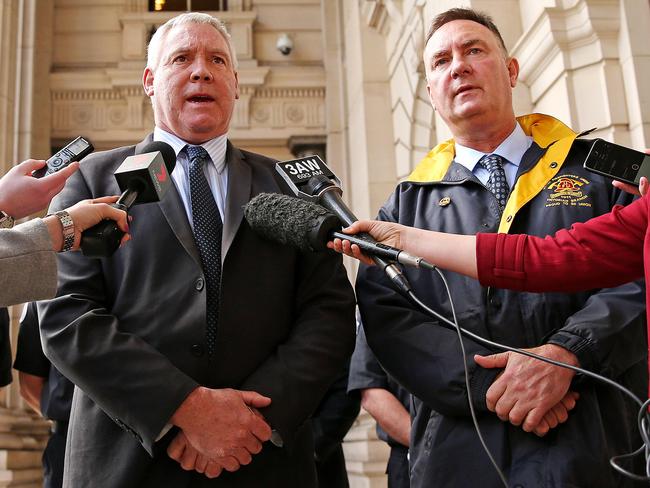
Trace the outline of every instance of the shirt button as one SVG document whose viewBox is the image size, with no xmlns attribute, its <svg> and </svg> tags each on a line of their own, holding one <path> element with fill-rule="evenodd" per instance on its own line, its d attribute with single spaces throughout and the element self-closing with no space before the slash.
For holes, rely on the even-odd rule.
<svg viewBox="0 0 650 488">
<path fill-rule="evenodd" d="M 512 215 L 510 215 L 506 218 L 506 222 L 509 223 L 511 222 L 513 218 Z"/>
<path fill-rule="evenodd" d="M 195 288 L 197 291 L 201 291 L 204 287 L 204 279 L 202 278 L 198 278 L 195 283 Z"/>
<path fill-rule="evenodd" d="M 192 355 L 196 357 L 200 357 L 204 355 L 204 349 L 202 345 L 200 344 L 194 344 L 190 347 L 190 351 Z"/>
</svg>

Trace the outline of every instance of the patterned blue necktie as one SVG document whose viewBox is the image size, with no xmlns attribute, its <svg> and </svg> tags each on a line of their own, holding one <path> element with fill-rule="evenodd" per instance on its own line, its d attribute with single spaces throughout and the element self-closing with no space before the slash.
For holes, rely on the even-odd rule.
<svg viewBox="0 0 650 488">
<path fill-rule="evenodd" d="M 192 215 L 195 241 L 200 254 L 206 283 L 207 303 L 207 323 L 206 334 L 208 354 L 212 358 L 216 345 L 216 335 L 219 312 L 221 269 L 221 246 L 223 225 L 218 208 L 204 172 L 203 165 L 207 162 L 211 162 L 210 156 L 203 147 L 187 145 L 186 150 L 190 161 L 189 173 Z"/>
<path fill-rule="evenodd" d="M 504 209 L 508 198 L 509 191 L 509 187 L 503 167 L 504 159 L 500 156 L 496 154 L 482 156 L 478 163 L 488 171 L 490 175 L 486 185 L 489 190 L 493 193 L 498 202 L 502 211 Z"/>
</svg>

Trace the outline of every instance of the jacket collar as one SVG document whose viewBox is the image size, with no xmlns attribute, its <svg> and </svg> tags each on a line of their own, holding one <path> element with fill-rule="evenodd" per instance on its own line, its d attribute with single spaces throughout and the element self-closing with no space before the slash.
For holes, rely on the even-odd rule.
<svg viewBox="0 0 650 488">
<path fill-rule="evenodd" d="M 455 143 L 452 138 L 439 144 L 428 153 L 409 176 L 406 181 L 424 183 L 440 181 L 444 180 L 455 155 Z M 526 135 L 533 137 L 534 142 L 541 148 L 545 149 L 558 140 L 569 137 L 575 137 L 576 133 L 556 118 L 543 114 L 536 113 L 516 118 Z M 520 167 L 520 173 L 524 171 Z"/>
<path fill-rule="evenodd" d="M 221 257 L 223 263 L 243 218 L 243 206 L 250 200 L 252 176 L 250 166 L 245 162 L 245 158 L 241 151 L 228 142 L 226 153 L 226 161 L 229 168 L 228 189 L 222 238 Z M 188 253 L 198 264 L 202 263 L 196 246 L 193 233 L 185 212 L 184 206 L 176 187 L 172 185 L 166 195 L 158 204 L 164 216 L 176 237 Z M 140 152 L 146 145 L 152 141 L 152 135 L 150 134 L 134 148 L 136 153 Z"/>
<path fill-rule="evenodd" d="M 518 211 L 543 190 L 546 184 L 560 171 L 574 141 L 578 135 L 563 123 L 553 117 L 542 114 L 532 114 L 516 118 L 526 134 L 533 137 L 534 143 L 524 156 L 515 185 L 510 195 L 502 216 L 499 228 L 499 233 L 507 233 L 511 226 Z M 453 173 L 451 164 L 455 154 L 454 143 L 453 139 L 444 142 L 435 147 L 418 165 L 406 181 L 425 184 L 444 182 Z M 465 174 L 463 179 L 468 179 Z"/>
</svg>

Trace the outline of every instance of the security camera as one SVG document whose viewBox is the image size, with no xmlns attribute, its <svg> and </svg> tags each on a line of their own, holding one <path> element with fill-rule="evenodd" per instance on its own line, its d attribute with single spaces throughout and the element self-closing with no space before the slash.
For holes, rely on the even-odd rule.
<svg viewBox="0 0 650 488">
<path fill-rule="evenodd" d="M 278 38 L 276 43 L 276 47 L 281 54 L 287 57 L 291 52 L 293 48 L 293 43 L 290 37 L 286 33 L 282 33 Z"/>
</svg>

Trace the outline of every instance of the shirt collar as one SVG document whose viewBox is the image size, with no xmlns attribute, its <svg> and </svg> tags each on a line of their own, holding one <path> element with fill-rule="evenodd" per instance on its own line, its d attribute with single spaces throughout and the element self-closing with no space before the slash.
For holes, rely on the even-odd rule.
<svg viewBox="0 0 650 488">
<path fill-rule="evenodd" d="M 517 122 L 514 129 L 508 137 L 491 153 L 484 153 L 457 143 L 455 145 L 455 153 L 454 161 L 464 166 L 469 170 L 473 172 L 478 161 L 487 154 L 497 154 L 503 157 L 509 163 L 518 167 L 525 153 L 531 145 L 533 141 L 532 137 L 526 135 L 520 125 Z"/>
<path fill-rule="evenodd" d="M 225 168 L 226 164 L 227 136 L 228 135 L 224 134 L 199 145 L 207 151 L 218 173 L 221 174 Z M 179 155 L 185 146 L 189 144 L 177 136 L 166 131 L 158 127 L 154 127 L 153 141 L 161 141 L 170 144 L 174 150 L 178 159 Z"/>
</svg>

